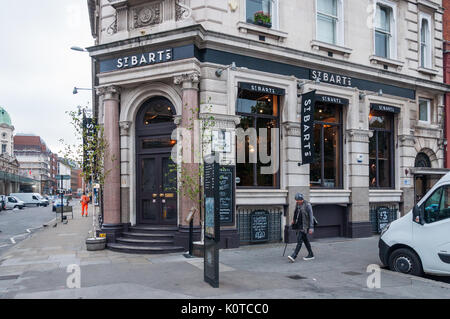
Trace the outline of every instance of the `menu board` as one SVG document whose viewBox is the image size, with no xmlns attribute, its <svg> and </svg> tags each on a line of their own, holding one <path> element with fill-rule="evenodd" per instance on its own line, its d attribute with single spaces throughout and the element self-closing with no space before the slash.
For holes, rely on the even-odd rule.
<svg viewBox="0 0 450 319">
<path fill-rule="evenodd" d="M 219 207 L 220 200 L 219 199 L 219 192 L 217 192 L 217 188 L 219 184 L 219 165 L 215 162 L 211 163 L 205 163 L 204 168 L 204 202 L 205 220 L 204 229 L 205 233 L 205 237 L 216 241 L 217 243 L 220 239 L 220 230 Z"/>
<path fill-rule="evenodd" d="M 262 210 L 260 211 L 254 211 L 251 215 L 251 221 L 250 225 L 251 231 L 251 241 L 253 242 L 257 242 L 268 241 L 269 239 L 269 213 L 266 211 Z"/>
<path fill-rule="evenodd" d="M 221 166 L 219 169 L 219 178 L 218 182 L 219 186 L 219 210 L 220 220 L 221 224 L 232 224 L 235 208 L 235 171 L 234 166 Z"/>
</svg>

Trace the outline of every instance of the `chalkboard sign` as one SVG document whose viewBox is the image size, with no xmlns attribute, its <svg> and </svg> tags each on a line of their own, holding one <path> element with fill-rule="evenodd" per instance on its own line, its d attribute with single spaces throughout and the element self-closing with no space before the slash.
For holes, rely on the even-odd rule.
<svg viewBox="0 0 450 319">
<path fill-rule="evenodd" d="M 381 233 L 384 228 L 389 224 L 390 220 L 389 215 L 390 217 L 390 209 L 387 207 L 380 207 L 377 209 L 378 225 L 378 232 Z"/>
<path fill-rule="evenodd" d="M 219 187 L 219 193 L 220 209 L 219 207 L 220 223 L 223 224 L 232 224 L 235 208 L 235 171 L 234 166 L 221 166 L 219 169 L 219 181 L 218 179 Z"/>
<path fill-rule="evenodd" d="M 220 225 L 219 206 L 220 202 L 219 193 L 217 189 L 219 185 L 219 164 L 214 161 L 211 163 L 205 162 L 204 169 L 204 191 L 205 201 L 204 199 L 205 222 L 204 227 L 205 237 L 217 241 L 215 242 L 220 242 Z"/>
<path fill-rule="evenodd" d="M 251 241 L 254 242 L 259 242 L 268 241 L 269 239 L 269 213 L 266 211 L 254 211 L 251 215 L 251 221 L 250 225 L 251 229 Z"/>
</svg>

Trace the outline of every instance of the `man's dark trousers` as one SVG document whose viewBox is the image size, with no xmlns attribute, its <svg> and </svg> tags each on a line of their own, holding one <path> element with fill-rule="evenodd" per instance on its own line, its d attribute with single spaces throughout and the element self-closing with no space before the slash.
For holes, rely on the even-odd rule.
<svg viewBox="0 0 450 319">
<path fill-rule="evenodd" d="M 298 234 L 298 240 L 296 248 L 293 255 L 291 257 L 295 259 L 297 256 L 302 246 L 303 242 L 304 242 L 307 249 L 310 255 L 314 255 L 313 254 L 309 240 L 307 236 L 307 233 L 305 233 L 301 231 L 299 231 Z"/>
</svg>

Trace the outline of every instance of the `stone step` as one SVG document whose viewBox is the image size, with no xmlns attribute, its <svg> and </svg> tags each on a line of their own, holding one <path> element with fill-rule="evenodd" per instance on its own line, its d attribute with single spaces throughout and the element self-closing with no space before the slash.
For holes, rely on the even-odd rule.
<svg viewBox="0 0 450 319">
<path fill-rule="evenodd" d="M 137 225 L 139 226 L 134 226 L 129 228 L 129 232 L 148 233 L 160 233 L 173 232 L 171 233 L 178 231 L 178 227 L 174 226 L 153 226 L 141 225 Z"/>
<path fill-rule="evenodd" d="M 141 246 L 147 247 L 160 246 L 173 246 L 173 240 L 153 240 L 145 239 L 127 238 L 121 237 L 116 239 L 117 243 L 126 244 L 124 245 Z"/>
<path fill-rule="evenodd" d="M 124 253 L 137 254 L 163 254 L 172 253 L 183 252 L 186 250 L 182 247 L 172 246 L 156 246 L 148 247 L 128 245 L 117 243 L 108 243 L 107 248 L 111 250 Z"/>
<path fill-rule="evenodd" d="M 174 236 L 174 234 L 167 232 L 169 233 L 149 233 L 129 232 L 125 232 L 121 235 L 125 238 L 145 239 L 152 240 L 150 239 L 161 240 L 165 240 L 163 239 L 169 240 L 173 240 Z"/>
</svg>

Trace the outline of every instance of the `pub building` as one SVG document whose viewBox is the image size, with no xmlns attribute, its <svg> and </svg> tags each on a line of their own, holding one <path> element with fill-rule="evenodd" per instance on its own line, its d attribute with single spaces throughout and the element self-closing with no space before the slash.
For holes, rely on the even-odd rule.
<svg viewBox="0 0 450 319">
<path fill-rule="evenodd" d="M 210 6 L 199 6 L 197 1 L 88 0 L 92 31 L 96 44 L 88 49 L 93 61 L 96 95 L 95 112 L 104 128 L 110 151 L 120 161 L 120 165 L 105 162 L 106 169 L 111 171 L 105 182 L 102 231 L 106 233 L 109 248 L 120 251 L 149 253 L 182 251 L 188 248 L 189 221 L 185 219 L 195 206 L 198 210 L 194 215 L 194 240 L 200 240 L 201 231 L 199 211 L 203 211 L 181 188 L 181 171 L 173 171 L 172 152 L 174 146 L 181 146 L 194 156 L 194 139 L 184 139 L 176 129 L 189 129 L 196 119 L 203 122 L 213 116 L 213 136 L 220 136 L 221 165 L 233 167 L 232 181 L 221 199 L 221 249 L 262 242 L 295 242 L 295 233 L 290 227 L 295 207 L 295 194 L 300 192 L 312 203 L 315 216 L 319 223 L 312 237 L 368 237 L 378 232 L 378 213 L 381 209 L 389 212 L 389 219 L 395 219 L 407 213 L 424 193 L 444 173 L 443 96 L 448 87 L 440 83 L 442 71 L 416 72 L 396 60 L 371 57 L 371 63 L 359 62 L 361 53 L 337 46 L 301 40 L 293 34 L 300 28 L 280 19 L 270 27 L 252 24 L 249 1 L 223 1 Z M 302 128 L 305 123 L 303 100 L 309 92 L 314 104 L 309 119 L 311 142 L 307 144 Z M 279 18 L 292 7 L 284 1 L 273 1 Z M 308 4 L 301 8 L 296 3 L 292 9 L 314 16 L 317 12 Z M 196 162 L 182 164 L 182 171 L 198 172 L 201 166 Z M 236 132 L 256 129 L 255 145 L 250 134 L 239 140 Z M 310 162 L 302 153 L 308 144 L 310 148 Z M 271 167 L 272 174 L 262 174 L 262 170 Z M 262 128 L 267 129 L 267 136 L 259 136 Z M 268 150 L 265 157 L 258 151 L 262 148 Z M 244 161 L 237 161 L 238 154 L 244 154 Z M 440 12 L 438 8 L 434 14 L 438 19 Z"/>
</svg>

